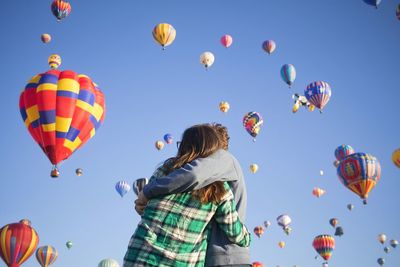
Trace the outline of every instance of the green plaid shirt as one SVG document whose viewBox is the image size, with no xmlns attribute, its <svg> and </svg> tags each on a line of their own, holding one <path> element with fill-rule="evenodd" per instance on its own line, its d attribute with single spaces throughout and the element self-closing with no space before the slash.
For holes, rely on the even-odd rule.
<svg viewBox="0 0 400 267">
<path fill-rule="evenodd" d="M 154 266 L 167 267 L 193 267 L 204 266 L 207 247 L 207 242 L 210 234 L 211 226 L 210 221 L 214 218 L 218 223 L 218 225 L 226 234 L 231 241 L 241 246 L 249 246 L 250 242 L 250 235 L 245 225 L 240 222 L 236 209 L 233 194 L 228 184 L 224 183 L 227 192 L 219 204 L 208 203 L 202 205 L 197 199 L 193 198 L 190 192 L 186 193 L 174 194 L 152 199 L 148 202 L 137 228 L 130 240 L 127 252 L 124 258 L 124 262 L 123 267 Z M 150 179 L 163 176 L 165 174 L 163 168 L 159 167 Z"/>
</svg>

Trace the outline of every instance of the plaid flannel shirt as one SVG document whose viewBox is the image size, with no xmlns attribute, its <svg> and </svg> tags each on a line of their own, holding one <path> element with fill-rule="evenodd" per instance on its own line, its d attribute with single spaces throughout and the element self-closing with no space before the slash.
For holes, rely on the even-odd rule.
<svg viewBox="0 0 400 267">
<path fill-rule="evenodd" d="M 159 198 L 151 199 L 148 203 L 136 230 L 130 240 L 127 252 L 124 258 L 124 262 L 123 267 L 156 266 L 159 267 L 195 267 L 204 266 L 208 240 L 211 228 L 210 220 L 214 218 L 217 222 L 221 230 L 225 232 L 229 239 L 233 242 L 241 246 L 249 246 L 250 242 L 250 235 L 245 225 L 240 222 L 237 212 L 233 194 L 228 184 L 225 181 L 224 186 L 227 192 L 219 204 L 208 203 L 203 205 L 197 199 L 193 198 L 190 192 L 184 193 L 167 195 Z M 151 179 L 165 175 L 164 170 L 162 166 L 155 171 Z"/>
</svg>

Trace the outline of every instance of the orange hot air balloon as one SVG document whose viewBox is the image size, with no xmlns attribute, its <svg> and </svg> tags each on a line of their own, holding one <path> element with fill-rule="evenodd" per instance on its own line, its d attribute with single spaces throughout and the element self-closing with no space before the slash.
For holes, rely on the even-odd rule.
<svg viewBox="0 0 400 267">
<path fill-rule="evenodd" d="M 228 102 L 222 101 L 221 103 L 220 101 L 219 107 L 220 111 L 225 113 L 228 112 L 229 108 L 230 110 L 230 106 Z"/>
<path fill-rule="evenodd" d="M 259 262 L 253 262 L 252 265 L 252 267 L 264 267 L 263 263 Z"/>
<path fill-rule="evenodd" d="M 264 230 L 262 226 L 256 226 L 254 229 L 254 233 L 260 238 L 261 235 L 264 234 Z"/>
<path fill-rule="evenodd" d="M 316 187 L 315 186 L 312 192 L 313 195 L 319 198 L 320 197 L 325 194 L 326 191 L 320 188 Z"/>
<path fill-rule="evenodd" d="M 285 242 L 284 241 L 280 241 L 278 244 L 278 245 L 280 248 L 284 248 L 285 246 Z"/>
<path fill-rule="evenodd" d="M 30 226 L 26 224 L 22 223 L 13 223 L 4 226 L 0 230 L 0 256 L 8 267 L 19 267 L 23 263 L 34 253 L 39 241 L 39 238 L 35 230 Z"/>
</svg>

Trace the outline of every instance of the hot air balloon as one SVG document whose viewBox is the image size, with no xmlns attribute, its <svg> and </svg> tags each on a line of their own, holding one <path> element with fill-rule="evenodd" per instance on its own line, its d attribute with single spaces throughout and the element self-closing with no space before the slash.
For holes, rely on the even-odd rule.
<svg viewBox="0 0 400 267">
<path fill-rule="evenodd" d="M 252 267 L 264 267 L 264 265 L 260 262 L 253 262 L 252 265 Z"/>
<path fill-rule="evenodd" d="M 396 9 L 396 15 L 399 20 L 400 20 L 400 5 L 399 3 Z"/>
<path fill-rule="evenodd" d="M 347 145 L 341 145 L 335 149 L 335 156 L 338 161 L 340 161 L 342 160 L 349 155 L 350 155 L 356 152 L 354 150 L 351 146 Z"/>
<path fill-rule="evenodd" d="M 141 190 L 142 191 L 145 185 L 147 185 L 148 181 L 148 179 L 146 178 L 140 178 L 136 180 L 133 184 L 133 191 L 134 191 L 137 196 Z"/>
<path fill-rule="evenodd" d="M 67 241 L 66 243 L 66 247 L 69 249 L 71 249 L 73 245 L 72 241 Z"/>
<path fill-rule="evenodd" d="M 333 165 L 337 168 L 339 165 L 340 161 L 336 160 L 333 162 Z"/>
<path fill-rule="evenodd" d="M 263 233 L 264 235 L 264 230 L 262 226 L 256 226 L 254 229 L 254 233 L 260 238 Z"/>
<path fill-rule="evenodd" d="M 41 41 L 44 43 L 49 43 L 51 40 L 51 35 L 46 33 L 45 33 L 41 35 Z"/>
<path fill-rule="evenodd" d="M 339 222 L 338 219 L 334 218 L 331 218 L 329 221 L 330 225 L 335 228 L 336 228 L 336 226 L 338 223 Z"/>
<path fill-rule="evenodd" d="M 103 259 L 98 265 L 98 267 L 119 267 L 119 265 L 117 261 L 113 259 Z"/>
<path fill-rule="evenodd" d="M 221 37 L 220 41 L 222 45 L 226 48 L 230 47 L 232 44 L 233 40 L 231 36 L 229 35 L 225 35 Z"/>
<path fill-rule="evenodd" d="M 56 69 L 60 66 L 62 61 L 60 56 L 57 54 L 53 54 L 49 56 L 48 61 L 49 67 L 52 69 Z"/>
<path fill-rule="evenodd" d="M 396 248 L 398 244 L 398 241 L 394 239 L 392 240 L 390 240 L 390 245 L 394 248 Z"/>
<path fill-rule="evenodd" d="M 295 80 L 296 78 L 296 72 L 295 67 L 291 64 L 286 64 L 282 66 L 281 71 L 281 76 L 285 83 L 286 83 L 289 85 L 289 89 Z"/>
<path fill-rule="evenodd" d="M 343 235 L 344 233 L 343 228 L 340 226 L 338 226 L 335 230 L 335 236 L 339 236 L 339 237 Z"/>
<path fill-rule="evenodd" d="M 152 33 L 155 40 L 157 42 L 161 45 L 163 50 L 165 50 L 165 47 L 170 45 L 174 40 L 176 36 L 176 31 L 173 26 L 167 23 L 161 23 L 157 25 L 154 28 Z"/>
<path fill-rule="evenodd" d="M 284 241 L 280 241 L 278 244 L 278 245 L 280 248 L 284 248 L 285 246 L 285 242 Z"/>
<path fill-rule="evenodd" d="M 200 63 L 205 66 L 206 70 L 213 65 L 215 58 L 213 54 L 214 53 L 209 52 L 205 52 L 200 55 Z"/>
<path fill-rule="evenodd" d="M 267 228 L 271 225 L 271 222 L 269 221 L 264 221 L 264 225 L 266 229 Z"/>
<path fill-rule="evenodd" d="M 267 40 L 263 42 L 262 46 L 263 50 L 267 52 L 269 54 L 270 54 L 274 52 L 276 48 L 276 43 L 272 40 Z"/>
<path fill-rule="evenodd" d="M 51 6 L 51 10 L 53 14 L 57 19 L 57 21 L 59 21 L 64 18 L 65 18 L 70 14 L 71 10 L 71 6 L 69 2 L 64 0 L 54 0 Z"/>
<path fill-rule="evenodd" d="M 28 219 L 22 219 L 18 222 L 24 224 L 25 224 L 29 226 L 31 226 L 31 221 Z"/>
<path fill-rule="evenodd" d="M 53 165 L 53 170 L 58 176 L 57 164 L 68 158 L 77 150 L 93 137 L 104 121 L 105 113 L 105 102 L 104 95 L 94 82 L 87 75 L 79 75 L 72 71 L 65 71 L 51 70 L 35 76 L 30 80 L 21 94 L 19 103 L 20 111 L 24 122 L 33 138 L 39 145 Z"/>
<path fill-rule="evenodd" d="M 75 172 L 77 176 L 81 176 L 83 173 L 83 169 L 79 168 L 78 167 L 75 171 Z"/>
<path fill-rule="evenodd" d="M 322 112 L 322 110 L 329 101 L 331 96 L 331 88 L 329 84 L 323 81 L 317 81 L 309 84 L 306 88 L 304 92 L 304 94 L 309 102 L 316 107 Z"/>
<path fill-rule="evenodd" d="M 223 101 L 219 103 L 219 107 L 220 111 L 225 113 L 229 111 L 228 110 L 230 109 L 230 106 L 228 102 L 225 102 Z"/>
<path fill-rule="evenodd" d="M 383 266 L 385 262 L 386 261 L 382 258 L 378 258 L 377 261 L 377 263 L 381 266 Z"/>
<path fill-rule="evenodd" d="M 322 267 L 328 267 L 328 263 L 324 263 L 323 262 Z"/>
<path fill-rule="evenodd" d="M 164 138 L 164 141 L 168 144 L 174 143 L 173 142 L 173 136 L 171 134 L 167 133 L 168 134 L 165 134 L 163 138 Z"/>
<path fill-rule="evenodd" d="M 36 256 L 37 260 L 42 267 L 47 267 L 53 264 L 56 260 L 58 256 L 58 252 L 54 247 L 50 246 L 40 246 L 36 251 Z"/>
<path fill-rule="evenodd" d="M 322 170 L 320 170 L 319 174 L 320 172 L 320 176 L 323 176 L 324 175 L 324 171 Z"/>
<path fill-rule="evenodd" d="M 379 234 L 377 240 L 378 238 L 378 241 L 382 244 L 384 244 L 386 242 L 387 238 L 385 234 Z"/>
<path fill-rule="evenodd" d="M 347 205 L 348 210 L 352 211 L 354 209 L 354 205 L 350 204 Z"/>
<path fill-rule="evenodd" d="M 127 193 L 129 192 L 131 188 L 129 184 L 127 183 L 129 182 L 124 181 L 120 181 L 116 183 L 115 188 L 116 190 L 120 195 L 122 197 Z"/>
<path fill-rule="evenodd" d="M 374 7 L 378 8 L 379 3 L 380 5 L 381 0 L 363 0 L 366 4 L 374 6 Z"/>
<path fill-rule="evenodd" d="M 393 152 L 392 156 L 392 160 L 395 165 L 399 168 L 400 168 L 400 148 L 398 149 L 397 149 Z"/>
<path fill-rule="evenodd" d="M 315 186 L 312 192 L 313 195 L 319 198 L 320 197 L 325 194 L 326 191 L 320 188 L 316 187 Z"/>
<path fill-rule="evenodd" d="M 386 246 L 384 248 L 384 252 L 387 253 L 391 252 L 390 251 L 390 248 Z"/>
<path fill-rule="evenodd" d="M 319 235 L 314 238 L 313 243 L 314 244 L 312 244 L 314 248 L 323 259 L 327 262 L 330 258 L 335 247 L 335 241 L 333 237 L 329 235 Z"/>
<path fill-rule="evenodd" d="M 381 173 L 381 169 L 379 161 L 376 158 L 369 154 L 363 153 L 353 153 L 341 161 L 337 169 L 337 173 L 339 178 L 343 185 L 363 199 L 363 203 L 366 204 L 369 192 L 373 189 L 377 182 L 380 178 Z"/>
<path fill-rule="evenodd" d="M 263 123 L 263 119 L 261 115 L 257 112 L 248 112 L 243 118 L 243 125 L 247 132 L 253 137 L 253 141 L 255 141 L 256 136 L 258 135 L 260 130 Z"/>
<path fill-rule="evenodd" d="M 159 140 L 155 142 L 155 146 L 157 150 L 162 150 L 164 148 L 164 144 L 163 141 Z"/>
<path fill-rule="evenodd" d="M 13 223 L 3 226 L 0 230 L 0 256 L 8 267 L 18 267 L 28 259 L 34 252 L 39 242 L 39 238 L 35 230 L 30 226 L 26 224 L 22 223 Z"/>
<path fill-rule="evenodd" d="M 292 230 L 289 226 L 290 225 L 292 220 L 291 219 L 288 214 L 283 214 L 277 217 L 277 221 L 278 225 L 282 227 L 286 234 L 289 235 Z"/>
<path fill-rule="evenodd" d="M 258 165 L 256 164 L 251 164 L 249 168 L 250 168 L 250 170 L 252 173 L 256 173 L 258 170 Z"/>
</svg>

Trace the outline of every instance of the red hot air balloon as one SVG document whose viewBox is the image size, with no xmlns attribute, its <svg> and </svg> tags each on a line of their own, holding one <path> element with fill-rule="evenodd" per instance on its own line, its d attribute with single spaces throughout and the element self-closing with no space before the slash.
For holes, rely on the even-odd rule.
<svg viewBox="0 0 400 267">
<path fill-rule="evenodd" d="M 264 267 L 263 263 L 259 262 L 253 262 L 252 265 L 252 267 Z"/>
<path fill-rule="evenodd" d="M 21 94 L 19 106 L 22 117 L 32 137 L 39 145 L 54 166 L 52 173 L 52 177 L 58 177 L 57 164 L 71 156 L 73 152 L 78 149 L 94 136 L 99 127 L 102 125 L 105 115 L 105 100 L 102 92 L 90 78 L 84 75 L 79 75 L 72 71 L 49 70 L 49 71 L 35 76 L 30 80 Z"/>
<path fill-rule="evenodd" d="M 226 48 L 230 47 L 232 44 L 233 40 L 231 36 L 229 35 L 225 35 L 221 37 L 220 41 L 222 45 Z"/>
<path fill-rule="evenodd" d="M 13 223 L 4 226 L 0 230 L 0 256 L 8 267 L 19 267 L 23 263 L 34 253 L 39 241 L 39 238 L 35 230 L 30 226 L 26 224 L 22 223 Z"/>
</svg>

